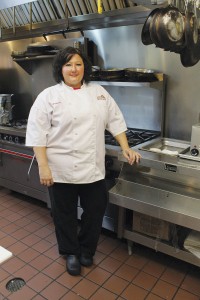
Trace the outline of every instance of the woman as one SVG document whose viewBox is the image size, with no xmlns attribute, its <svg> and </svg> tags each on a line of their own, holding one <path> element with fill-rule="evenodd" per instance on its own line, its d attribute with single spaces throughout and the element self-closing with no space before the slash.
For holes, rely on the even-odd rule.
<svg viewBox="0 0 200 300">
<path fill-rule="evenodd" d="M 39 167 L 40 182 L 49 188 L 52 208 L 52 212 L 58 245 L 59 253 L 67 256 L 67 272 L 72 275 L 79 275 L 81 271 L 81 265 L 88 266 L 93 265 L 93 259 L 101 230 L 102 222 L 107 203 L 107 194 L 105 182 L 105 150 L 104 135 L 105 129 L 111 132 L 121 146 L 124 156 L 130 164 L 139 163 L 140 155 L 136 152 L 129 148 L 125 132 L 127 128 L 121 112 L 115 102 L 105 89 L 97 84 L 89 83 L 91 71 L 91 64 L 86 56 L 78 50 L 72 47 L 68 47 L 59 51 L 54 60 L 53 67 L 53 74 L 57 84 L 42 91 L 38 96 L 31 109 L 28 120 L 26 140 L 26 145 L 33 147 Z M 78 231 L 77 210 L 78 198 L 83 209 L 79 233 Z"/>
</svg>

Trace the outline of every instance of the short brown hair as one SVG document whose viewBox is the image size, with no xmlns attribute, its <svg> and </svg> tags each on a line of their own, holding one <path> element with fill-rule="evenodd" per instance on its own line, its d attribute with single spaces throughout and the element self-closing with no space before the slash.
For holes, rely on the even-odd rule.
<svg viewBox="0 0 200 300">
<path fill-rule="evenodd" d="M 80 50 L 76 48 L 72 47 L 68 47 L 58 51 L 58 52 L 55 56 L 53 62 L 53 76 L 56 82 L 59 83 L 64 80 L 62 73 L 62 68 L 64 64 L 70 60 L 73 56 L 73 55 L 77 54 L 82 58 L 84 65 L 84 74 L 83 79 L 87 84 L 90 80 L 90 76 L 92 72 L 92 65 L 88 57 Z"/>
</svg>

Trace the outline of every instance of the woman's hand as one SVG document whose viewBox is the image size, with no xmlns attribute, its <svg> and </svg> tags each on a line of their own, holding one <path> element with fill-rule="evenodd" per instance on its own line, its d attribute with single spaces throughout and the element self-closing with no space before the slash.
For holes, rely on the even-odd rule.
<svg viewBox="0 0 200 300">
<path fill-rule="evenodd" d="M 132 165 L 134 163 L 138 163 L 140 161 L 141 155 L 137 152 L 130 148 L 128 148 L 122 151 L 123 155 L 127 160 L 130 165 Z"/>
<path fill-rule="evenodd" d="M 46 186 L 48 187 L 52 185 L 53 185 L 54 182 L 53 181 L 52 174 L 50 169 L 48 165 L 46 166 L 40 166 L 39 169 L 40 182 L 41 184 Z"/>
</svg>

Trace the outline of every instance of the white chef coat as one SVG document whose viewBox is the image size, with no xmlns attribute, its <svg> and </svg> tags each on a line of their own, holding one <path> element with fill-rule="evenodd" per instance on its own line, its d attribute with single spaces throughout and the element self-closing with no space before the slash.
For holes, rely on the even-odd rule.
<svg viewBox="0 0 200 300">
<path fill-rule="evenodd" d="M 31 146 L 46 147 L 48 161 L 52 174 L 54 182 L 69 183 L 91 183 L 105 178 L 105 147 L 104 134 L 105 128 L 115 136 L 127 130 L 125 122 L 121 112 L 115 101 L 103 87 L 97 84 L 91 83 L 82 85 L 80 89 L 74 89 L 63 82 L 46 89 L 39 94 L 31 108 L 28 120 L 26 136 L 26 146 Z"/>
</svg>

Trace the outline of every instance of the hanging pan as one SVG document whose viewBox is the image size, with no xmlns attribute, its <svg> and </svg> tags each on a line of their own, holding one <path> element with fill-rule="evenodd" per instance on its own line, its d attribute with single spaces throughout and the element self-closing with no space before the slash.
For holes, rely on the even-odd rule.
<svg viewBox="0 0 200 300">
<path fill-rule="evenodd" d="M 157 8 L 152 11 L 151 12 L 147 18 L 143 26 L 141 34 L 141 38 L 142 42 L 144 45 L 148 45 L 153 44 L 153 42 L 150 35 L 150 27 L 153 17 L 153 16 L 161 9 Z"/>
<path fill-rule="evenodd" d="M 160 43 L 165 50 L 173 51 L 174 52 L 178 52 L 182 50 L 184 48 L 185 44 L 185 18 L 183 14 L 179 11 L 177 7 L 170 5 L 169 6 L 163 9 L 159 17 L 159 22 L 157 30 L 157 36 Z"/>
<path fill-rule="evenodd" d="M 188 67 L 194 66 L 200 59 L 200 37 L 198 31 L 198 22 L 195 9 L 194 7 L 194 12 L 188 12 L 186 13 L 185 22 L 185 36 L 186 44 L 185 48 L 181 51 L 180 56 L 183 66 Z"/>
</svg>

